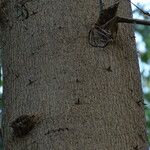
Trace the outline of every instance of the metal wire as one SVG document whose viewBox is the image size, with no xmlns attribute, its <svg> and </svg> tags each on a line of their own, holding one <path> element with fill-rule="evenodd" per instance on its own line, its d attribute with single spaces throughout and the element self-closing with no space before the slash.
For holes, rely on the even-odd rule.
<svg viewBox="0 0 150 150">
<path fill-rule="evenodd" d="M 88 37 L 89 43 L 89 44 L 94 47 L 98 47 L 102 48 L 106 47 L 109 42 L 112 41 L 112 37 L 110 32 L 103 29 L 96 25 L 90 30 Z"/>
<path fill-rule="evenodd" d="M 101 15 L 102 14 L 104 9 L 104 5 L 103 0 L 99 0 L 99 15 Z"/>
</svg>

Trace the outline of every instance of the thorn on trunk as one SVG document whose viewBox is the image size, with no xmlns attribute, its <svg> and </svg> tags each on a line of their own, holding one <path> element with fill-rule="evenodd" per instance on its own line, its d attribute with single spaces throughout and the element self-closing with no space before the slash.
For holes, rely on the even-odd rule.
<svg viewBox="0 0 150 150">
<path fill-rule="evenodd" d="M 75 105 L 80 105 L 81 103 L 79 97 L 75 103 Z"/>
<path fill-rule="evenodd" d="M 112 72 L 111 66 L 110 66 L 107 68 L 106 69 L 108 72 Z"/>
<path fill-rule="evenodd" d="M 28 79 L 29 83 L 27 84 L 28 86 L 31 85 L 37 81 L 38 80 L 34 80 Z"/>
</svg>

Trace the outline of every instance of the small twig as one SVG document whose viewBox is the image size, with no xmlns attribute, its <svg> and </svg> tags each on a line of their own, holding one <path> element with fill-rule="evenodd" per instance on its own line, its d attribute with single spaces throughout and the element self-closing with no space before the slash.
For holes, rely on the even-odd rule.
<svg viewBox="0 0 150 150">
<path fill-rule="evenodd" d="M 150 16 L 150 13 L 148 12 L 146 12 L 139 7 L 130 0 L 127 1 L 131 2 L 132 6 L 133 5 L 145 15 Z"/>
<path fill-rule="evenodd" d="M 138 19 L 134 19 L 130 18 L 132 19 L 128 18 L 120 17 L 117 16 L 117 22 L 120 23 L 125 23 L 138 24 L 150 26 L 150 21 L 142 20 Z"/>
</svg>

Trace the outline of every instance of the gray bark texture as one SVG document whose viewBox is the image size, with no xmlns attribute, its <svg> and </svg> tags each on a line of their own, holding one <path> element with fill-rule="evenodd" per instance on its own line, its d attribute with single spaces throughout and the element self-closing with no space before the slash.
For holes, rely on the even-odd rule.
<svg viewBox="0 0 150 150">
<path fill-rule="evenodd" d="M 141 88 L 139 68 L 135 44 L 135 39 L 132 25 L 124 24 L 119 24 L 119 28 L 116 40 L 108 45 L 106 48 L 95 48 L 88 44 L 88 33 L 94 23 L 97 21 L 99 13 L 99 1 L 88 0 L 12 0 L 1 1 L 2 13 L 0 17 L 2 21 L 0 24 L 3 43 L 6 43 L 3 47 L 4 92 L 3 97 L 4 103 L 3 134 L 5 150 L 147 150 L 147 141 L 145 123 L 144 109 Z M 27 134 L 23 134 L 27 129 L 22 121 L 15 125 L 22 126 L 22 132 L 17 126 L 15 132 L 11 126 L 13 122 L 22 115 L 31 115 L 36 117 L 33 128 Z M 118 15 L 125 17 L 132 17 L 130 5 L 127 0 L 120 1 Z M 106 8 L 115 2 L 112 0 L 104 0 Z"/>
</svg>

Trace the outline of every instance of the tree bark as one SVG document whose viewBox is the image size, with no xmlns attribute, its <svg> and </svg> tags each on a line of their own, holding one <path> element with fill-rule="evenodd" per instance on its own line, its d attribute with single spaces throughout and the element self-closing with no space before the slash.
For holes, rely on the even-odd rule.
<svg viewBox="0 0 150 150">
<path fill-rule="evenodd" d="M 5 106 L 4 110 L 3 131 L 5 150 L 88 150 L 145 150 L 147 146 L 144 111 L 140 80 L 140 76 L 133 29 L 132 25 L 124 24 L 119 24 L 119 28 L 116 40 L 103 49 L 99 48 L 91 47 L 88 42 L 88 33 L 92 26 L 98 20 L 99 8 L 98 2 L 90 0 L 77 0 L 73 1 L 67 0 L 63 1 L 43 0 L 25 0 L 20 1 L 14 0 L 8 2 L 4 10 L 3 17 L 5 17 L 1 26 L 3 37 L 5 44 L 3 52 L 4 88 L 3 98 Z M 23 115 L 32 115 L 38 118 L 33 128 L 25 135 L 17 131 L 22 135 L 18 137 L 13 131 L 12 124 L 18 118 Z M 126 1 L 120 1 L 118 15 L 125 17 L 132 17 L 130 4 Z M 115 2 L 107 0 L 105 6 L 107 7 Z"/>
</svg>

